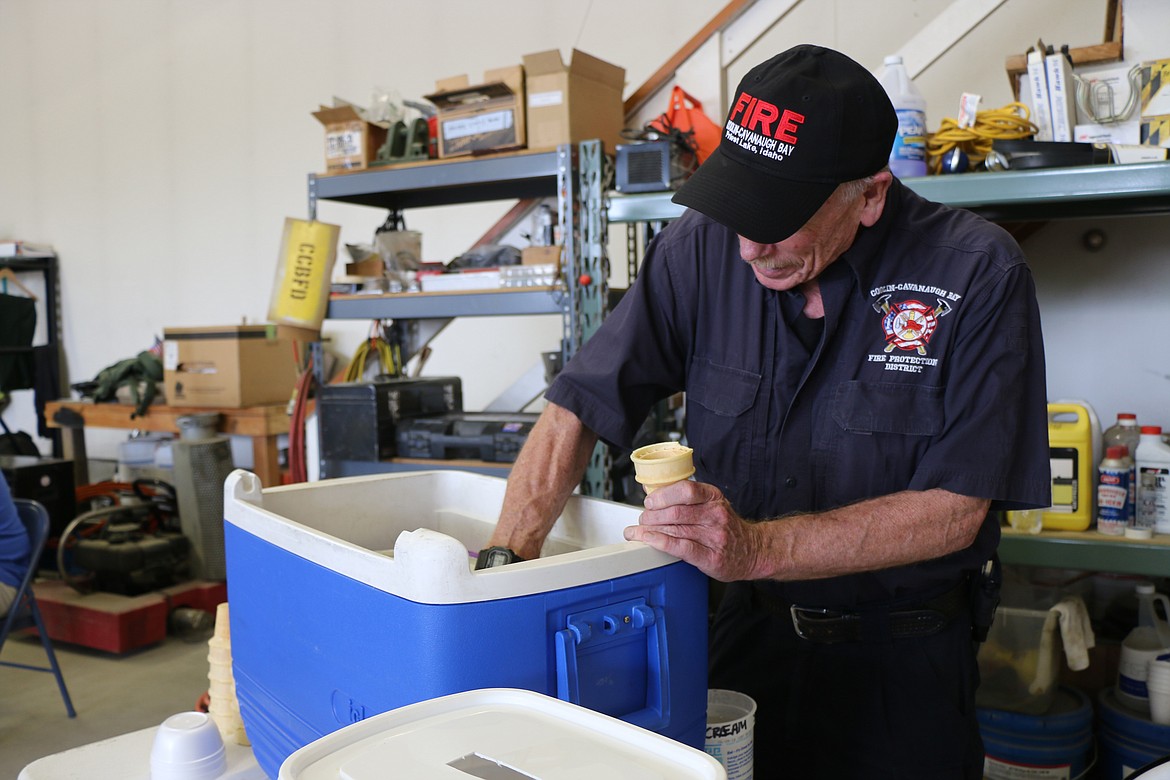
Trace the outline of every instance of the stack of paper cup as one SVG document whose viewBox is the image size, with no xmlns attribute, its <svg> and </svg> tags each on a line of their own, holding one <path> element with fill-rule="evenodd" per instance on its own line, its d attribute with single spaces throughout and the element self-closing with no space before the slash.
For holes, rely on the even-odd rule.
<svg viewBox="0 0 1170 780">
<path fill-rule="evenodd" d="M 689 478 L 695 471 L 693 464 L 693 450 L 676 442 L 671 441 L 648 445 L 634 450 L 631 457 L 635 467 L 635 480 L 642 485 L 647 495 L 659 488 Z"/>
<path fill-rule="evenodd" d="M 1163 725 L 1170 725 L 1170 654 L 1162 654 L 1148 662 L 1148 674 L 1146 682 L 1148 693 L 1151 717 L 1155 723 Z"/>
<path fill-rule="evenodd" d="M 234 740 L 238 745 L 250 746 L 241 718 L 232 669 L 228 602 L 217 605 L 214 635 L 209 641 L 209 713 L 224 740 Z"/>
</svg>

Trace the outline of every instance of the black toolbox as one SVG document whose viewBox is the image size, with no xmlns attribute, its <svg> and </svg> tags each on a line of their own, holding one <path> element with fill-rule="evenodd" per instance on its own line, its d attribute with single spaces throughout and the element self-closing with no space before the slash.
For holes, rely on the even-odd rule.
<svg viewBox="0 0 1170 780">
<path fill-rule="evenodd" d="M 379 461 L 395 456 L 397 426 L 404 420 L 420 416 L 462 411 L 462 386 L 459 377 L 431 377 L 399 378 L 385 377 L 370 381 L 327 385 L 319 389 L 317 407 L 322 461 Z"/>
</svg>

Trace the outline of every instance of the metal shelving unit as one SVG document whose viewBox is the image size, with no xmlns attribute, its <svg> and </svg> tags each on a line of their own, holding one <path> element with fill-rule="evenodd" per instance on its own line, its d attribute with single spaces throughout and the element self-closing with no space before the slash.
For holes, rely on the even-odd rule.
<svg viewBox="0 0 1170 780">
<path fill-rule="evenodd" d="M 516 290 L 439 293 L 404 293 L 338 296 L 331 299 L 326 316 L 330 319 L 441 319 L 470 316 L 560 314 L 569 317 L 573 312 L 573 298 L 579 273 L 569 273 L 581 267 L 579 230 L 572 227 L 585 217 L 573 205 L 579 192 L 577 150 L 566 146 L 553 151 L 424 162 L 372 169 L 350 174 L 308 176 L 309 215 L 315 219 L 318 201 L 325 200 L 396 210 L 415 207 L 449 205 L 488 200 L 558 197 L 565 238 L 566 272 L 564 286 Z"/>
<path fill-rule="evenodd" d="M 1104 571 L 1153 577 L 1166 577 L 1170 571 L 1170 537 L 1156 537 L 1150 540 L 1140 541 L 1102 535 L 1094 531 L 1076 532 L 1043 531 L 1039 534 L 1027 534 L 1004 528 L 999 549 L 1001 563 L 1095 571 Z"/>
<path fill-rule="evenodd" d="M 538 198 L 556 194 L 558 176 L 562 174 L 565 161 L 560 151 L 525 153 L 411 163 L 375 168 L 360 172 L 330 175 L 308 174 L 309 215 L 315 219 L 318 200 L 328 200 L 391 209 L 399 209 L 517 198 Z"/>
<path fill-rule="evenodd" d="M 395 210 L 496 200 L 556 197 L 563 245 L 561 283 L 554 287 L 433 293 L 356 294 L 332 297 L 325 316 L 330 319 L 380 319 L 426 323 L 432 336 L 451 318 L 474 316 L 561 314 L 563 321 L 562 356 L 567 361 L 600 324 L 608 306 L 604 192 L 601 184 L 606 160 L 599 140 L 563 145 L 552 151 L 515 153 L 404 164 L 339 175 L 308 175 L 308 201 L 310 218 L 316 219 L 318 201 L 325 200 Z M 610 496 L 608 452 L 600 446 L 587 470 L 583 489 L 588 495 Z M 339 464 L 347 475 L 445 467 L 442 460 L 423 465 L 383 462 Z M 482 464 L 483 473 L 507 473 L 508 464 Z"/>
<path fill-rule="evenodd" d="M 903 183 L 926 199 L 970 210 L 994 221 L 1023 221 L 1100 216 L 1170 214 L 1170 161 L 1125 165 L 1104 165 L 1021 171 L 989 172 L 907 179 Z M 670 200 L 672 192 L 612 196 L 607 219 L 612 223 L 668 220 L 680 217 L 684 209 Z"/>
<path fill-rule="evenodd" d="M 0 258 L 0 268 L 8 268 L 17 273 L 40 273 L 44 284 L 44 314 L 46 326 L 46 340 L 44 345 L 24 347 L 0 347 L 0 354 L 22 354 L 31 353 L 38 359 L 52 361 L 56 367 L 52 374 L 60 380 L 60 363 L 61 359 L 59 309 L 59 286 L 58 259 L 56 255 L 49 256 L 17 256 Z M 51 441 L 53 457 L 59 458 L 63 457 L 63 445 L 61 431 L 55 428 L 50 428 L 48 434 Z M 38 410 L 38 416 L 43 416 L 43 410 Z"/>
<path fill-rule="evenodd" d="M 539 314 L 563 314 L 567 306 L 565 292 L 559 288 L 544 287 L 497 291 L 446 293 L 404 293 L 338 296 L 331 299 L 326 316 L 332 319 L 364 319 L 391 318 L 406 319 Z"/>
<path fill-rule="evenodd" d="M 1170 214 L 1170 161 L 1125 165 L 1106 165 L 1019 171 L 990 172 L 908 179 L 903 183 L 925 198 L 972 211 L 998 223 L 1106 216 L 1142 216 Z M 1101 535 L 1095 531 L 1075 532 L 1045 531 L 1037 535 L 1023 534 L 1005 528 L 999 548 L 1003 563 L 1160 576 L 1170 574 L 1170 538 L 1138 541 Z M 671 192 L 611 196 L 607 218 L 613 223 L 662 222 L 680 217 L 685 209 L 671 201 Z"/>
</svg>

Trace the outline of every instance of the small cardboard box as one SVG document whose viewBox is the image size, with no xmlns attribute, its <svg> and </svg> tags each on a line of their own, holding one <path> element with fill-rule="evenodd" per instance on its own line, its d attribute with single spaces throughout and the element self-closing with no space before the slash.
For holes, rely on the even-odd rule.
<svg viewBox="0 0 1170 780">
<path fill-rule="evenodd" d="M 167 402 L 174 406 L 234 408 L 288 402 L 298 375 L 292 339 L 278 335 L 275 325 L 244 325 L 164 329 L 164 377 Z"/>
<path fill-rule="evenodd" d="M 345 267 L 345 275 L 365 277 L 381 277 L 385 275 L 385 266 L 381 257 L 377 255 L 373 255 L 360 261 L 347 263 Z"/>
<path fill-rule="evenodd" d="M 553 148 L 562 144 L 599 138 L 611 152 L 622 140 L 620 133 L 624 126 L 624 113 L 622 96 L 626 70 L 574 49 L 568 67 L 563 62 L 559 50 L 551 50 L 523 56 L 523 63 L 526 76 L 528 144 L 533 149 Z"/>
<path fill-rule="evenodd" d="M 552 246 L 532 246 L 526 247 L 521 250 L 521 265 L 550 265 L 559 266 L 562 251 L 562 247 L 554 245 Z"/>
<path fill-rule="evenodd" d="M 424 96 L 438 108 L 438 149 L 440 159 L 486 152 L 524 148 L 526 144 L 526 126 L 524 106 L 524 71 L 520 65 L 486 71 L 484 84 L 470 85 L 466 74 L 438 81 L 435 94 Z"/>
<path fill-rule="evenodd" d="M 386 142 L 388 127 L 366 121 L 355 106 L 346 104 L 333 107 L 322 107 L 312 114 L 323 124 L 326 132 L 324 141 L 326 172 L 334 173 L 366 169 L 375 158 L 378 150 Z"/>
</svg>

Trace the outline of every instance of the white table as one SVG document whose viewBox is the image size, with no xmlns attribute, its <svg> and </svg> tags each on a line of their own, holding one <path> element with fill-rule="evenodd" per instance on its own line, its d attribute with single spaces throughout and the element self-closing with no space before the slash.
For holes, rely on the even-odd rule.
<svg viewBox="0 0 1170 780">
<path fill-rule="evenodd" d="M 150 727 L 142 730 L 82 746 L 38 759 L 24 768 L 18 776 L 18 780 L 151 780 L 150 754 L 157 727 Z M 225 744 L 227 768 L 216 780 L 269 780 L 258 764 L 250 747 L 243 747 L 228 739 Z"/>
</svg>

